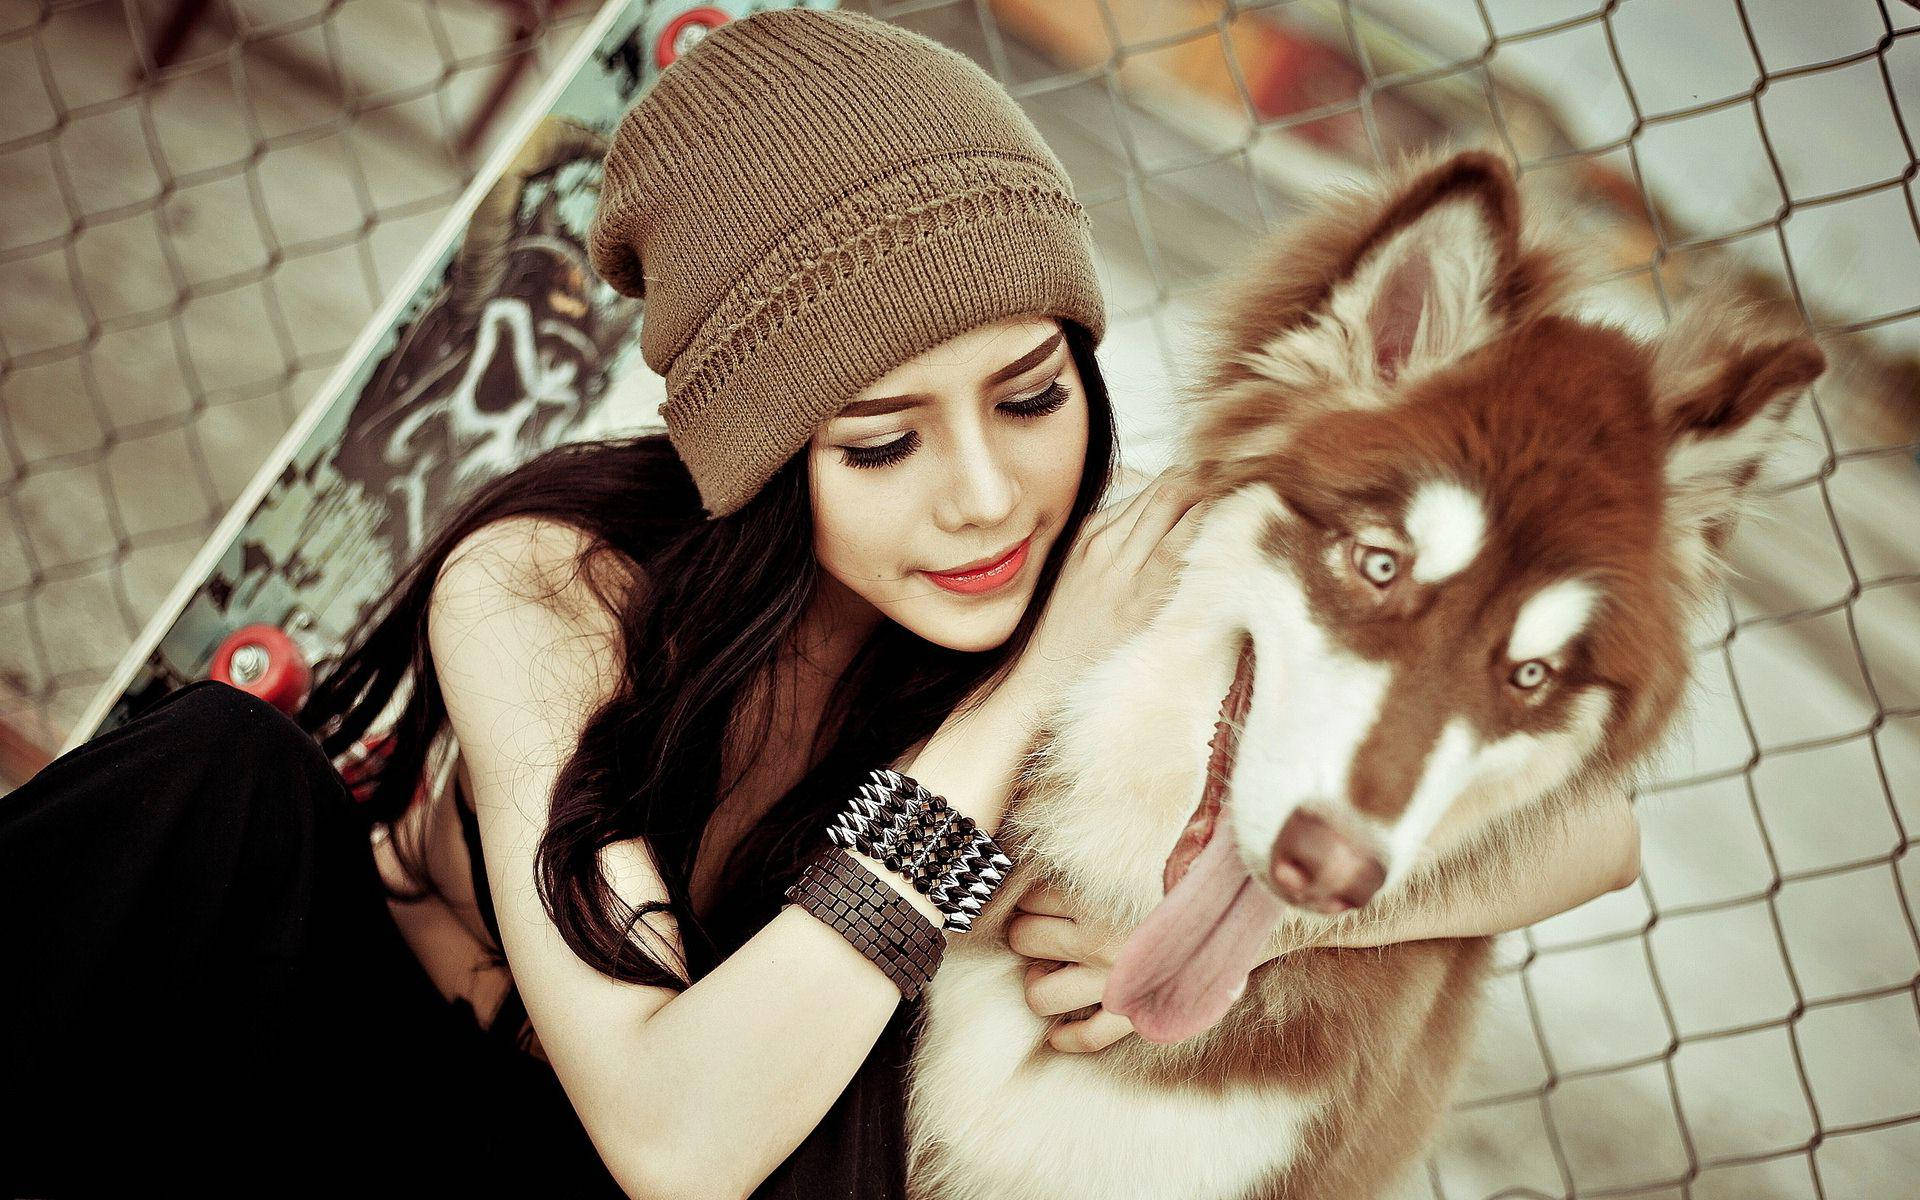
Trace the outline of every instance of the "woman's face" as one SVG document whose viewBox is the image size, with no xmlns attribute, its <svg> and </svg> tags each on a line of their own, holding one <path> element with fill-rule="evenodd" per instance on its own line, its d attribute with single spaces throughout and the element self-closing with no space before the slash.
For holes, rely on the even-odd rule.
<svg viewBox="0 0 1920 1200">
<path fill-rule="evenodd" d="M 1010 636 L 1032 597 L 1041 565 L 1061 530 L 1079 487 L 1088 439 L 1088 412 L 1080 377 L 1057 320 L 1022 315 L 972 329 L 907 360 L 851 398 L 847 406 L 816 430 L 808 451 L 816 550 L 836 610 L 845 613 L 869 606 L 929 641 L 960 651 L 992 650 Z M 1014 558 L 995 570 L 981 572 L 1010 550 Z"/>
</svg>

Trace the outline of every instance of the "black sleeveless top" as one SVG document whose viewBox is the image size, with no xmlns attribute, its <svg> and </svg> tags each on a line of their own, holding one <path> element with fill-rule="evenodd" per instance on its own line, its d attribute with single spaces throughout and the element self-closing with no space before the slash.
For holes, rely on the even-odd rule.
<svg viewBox="0 0 1920 1200">
<path fill-rule="evenodd" d="M 818 1125 L 752 1195 L 751 1200 L 905 1200 L 905 1085 L 921 1004 L 901 1002 L 864 1063 Z M 483 860 L 477 818 L 455 776 L 453 790 L 465 840 L 479 912 L 504 966 L 499 929 Z M 511 986 L 488 1032 L 488 1037 L 525 1054 L 528 1044 L 519 1037 L 527 1015 L 516 985 Z M 573 1118 L 572 1107 L 552 1075 L 556 1103 L 567 1106 L 565 1115 Z M 768 920 L 778 911 L 775 906 L 762 915 Z M 609 1174 L 605 1184 L 615 1187 Z"/>
<path fill-rule="evenodd" d="M 504 950 L 484 863 L 477 817 L 456 776 L 452 789 L 466 847 L 479 915 L 493 942 L 487 949 L 496 966 L 505 966 Z M 492 1023 L 487 1030 L 489 1036 L 512 1046 L 516 1050 L 530 1053 L 530 1039 L 521 1035 L 527 1024 L 527 1014 L 516 985 L 511 983 Z"/>
</svg>

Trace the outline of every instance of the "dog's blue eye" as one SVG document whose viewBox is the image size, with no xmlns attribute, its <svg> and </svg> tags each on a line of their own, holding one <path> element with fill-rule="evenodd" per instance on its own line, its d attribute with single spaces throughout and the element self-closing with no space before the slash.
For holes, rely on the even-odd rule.
<svg viewBox="0 0 1920 1200">
<path fill-rule="evenodd" d="M 1525 661 L 1515 668 L 1510 677 L 1510 681 L 1514 686 L 1523 690 L 1532 690 L 1545 682 L 1550 674 L 1550 669 L 1546 663 L 1538 659 Z"/>
<path fill-rule="evenodd" d="M 1377 547 L 1356 544 L 1354 551 L 1354 562 L 1361 575 L 1376 587 L 1385 588 L 1397 578 L 1399 568 L 1398 557 L 1391 551 Z"/>
</svg>

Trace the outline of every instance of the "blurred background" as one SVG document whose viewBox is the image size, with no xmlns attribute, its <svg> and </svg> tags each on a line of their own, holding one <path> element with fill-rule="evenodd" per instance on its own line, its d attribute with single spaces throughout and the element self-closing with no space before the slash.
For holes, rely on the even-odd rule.
<svg viewBox="0 0 1920 1200">
<path fill-rule="evenodd" d="M 1794 313 L 1821 337 L 1834 362 L 1733 544 L 1735 579 L 1698 634 L 1691 712 L 1639 795 L 1646 865 L 1640 884 L 1507 939 L 1475 1055 L 1416 1194 L 1437 1197 L 1890 1197 L 1915 1195 L 1920 1166 L 1920 880 L 1912 851 L 1920 817 L 1920 247 L 1913 121 L 1920 113 L 1920 10 L 1894 0 L 930 0 L 860 6 L 968 53 L 1010 87 L 1068 166 L 1095 220 L 1111 325 L 1100 355 L 1120 413 L 1126 465 L 1151 472 L 1165 463 L 1192 340 L 1220 274 L 1245 261 L 1249 242 L 1335 181 L 1434 141 L 1494 144 L 1563 205 L 1612 272 L 1600 301 L 1611 318 L 1656 329 L 1675 302 L 1716 272 Z M 97 727 L 131 679 L 203 672 L 205 638 L 186 656 L 159 643 L 188 595 L 220 583 L 211 540 L 271 498 L 305 521 L 287 460 L 376 345 L 367 339 L 451 246 L 453 214 L 503 173 L 536 174 L 516 147 L 616 14 L 587 5 L 516 0 L 0 0 L 0 699 L 0 763 L 7 787 Z M 662 388 L 635 356 L 602 341 L 584 350 L 603 386 L 584 390 L 550 349 L 467 362 L 498 377 L 487 404 L 434 395 L 421 402 L 469 479 L 508 467 L 556 440 L 653 426 Z M 543 313 L 603 303 L 579 272 L 583 210 L 558 204 L 539 237 L 572 284 L 543 293 Z M 698 20 L 736 18 L 758 5 L 616 4 L 669 54 Z M 375 579 L 419 534 L 403 520 L 365 569 Z M 539 422 L 531 414 L 560 394 L 591 404 L 591 418 Z"/>
</svg>

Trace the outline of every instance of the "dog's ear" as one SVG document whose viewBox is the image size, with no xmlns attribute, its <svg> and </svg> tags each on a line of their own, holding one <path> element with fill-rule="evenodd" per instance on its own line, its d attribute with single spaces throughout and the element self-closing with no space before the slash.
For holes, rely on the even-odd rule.
<svg viewBox="0 0 1920 1200">
<path fill-rule="evenodd" d="M 1346 370 L 1354 383 L 1385 383 L 1454 361 L 1488 340 L 1506 324 L 1514 304 L 1514 282 L 1519 255 L 1519 196 L 1505 161 L 1490 153 L 1474 151 L 1459 154 L 1415 175 L 1387 198 L 1349 253 L 1336 264 L 1321 316 L 1331 317 L 1347 338 Z"/>
<path fill-rule="evenodd" d="M 1245 272 L 1229 281 L 1216 328 L 1218 366 L 1202 377 L 1181 456 L 1199 466 L 1203 487 L 1215 495 L 1254 473 L 1308 421 L 1322 414 L 1385 403 L 1395 384 L 1466 354 L 1560 294 L 1567 276 L 1549 256 L 1521 248 L 1519 194 L 1506 162 L 1490 152 L 1470 151 L 1398 173 L 1398 182 L 1328 198 L 1324 211 L 1273 237 Z"/>
<path fill-rule="evenodd" d="M 1777 442 L 1799 396 L 1825 371 L 1825 357 L 1813 340 L 1789 326 L 1766 317 L 1726 289 L 1716 288 L 1700 294 L 1680 313 L 1655 347 L 1652 376 L 1655 413 L 1666 441 L 1667 514 L 1677 542 L 1688 560 L 1702 551 L 1720 552 L 1730 532 L 1744 493 Z"/>
</svg>

